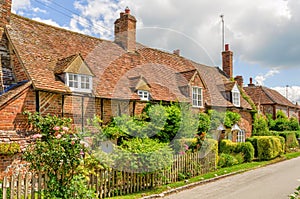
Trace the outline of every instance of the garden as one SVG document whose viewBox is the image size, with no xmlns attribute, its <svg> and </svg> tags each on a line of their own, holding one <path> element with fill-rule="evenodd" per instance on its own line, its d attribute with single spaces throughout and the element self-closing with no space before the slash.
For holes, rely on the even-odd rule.
<svg viewBox="0 0 300 199">
<path fill-rule="evenodd" d="M 88 125 L 84 132 L 80 132 L 72 123 L 70 119 L 47 115 L 43 117 L 37 113 L 26 113 L 32 132 L 33 143 L 29 145 L 23 155 L 23 160 L 27 162 L 26 166 L 30 173 L 19 175 L 8 174 L 5 178 L 7 182 L 13 178 L 34 179 L 33 183 L 27 187 L 28 191 L 13 190 L 8 187 L 0 192 L 1 197 L 7 198 L 13 194 L 18 194 L 25 198 L 37 196 L 47 198 L 101 198 L 127 194 L 157 187 L 184 180 L 207 173 L 247 162 L 271 160 L 287 152 L 296 151 L 299 145 L 297 140 L 300 136 L 298 120 L 294 118 L 288 119 L 280 110 L 275 119 L 257 114 L 254 115 L 253 136 L 241 143 L 236 143 L 226 139 L 216 141 L 216 129 L 221 123 L 226 128 L 230 128 L 240 120 L 241 116 L 237 113 L 229 111 L 221 112 L 213 110 L 203 113 L 191 113 L 189 105 L 175 103 L 168 105 L 156 104 L 147 106 L 142 114 L 134 117 L 123 115 L 113 118 L 112 122 L 107 125 L 103 125 L 101 120 L 96 116 L 88 121 Z M 19 147 L 15 146 L 10 150 L 9 145 L 6 149 L 7 153 L 12 153 Z M 40 174 L 42 180 L 38 181 Z"/>
</svg>

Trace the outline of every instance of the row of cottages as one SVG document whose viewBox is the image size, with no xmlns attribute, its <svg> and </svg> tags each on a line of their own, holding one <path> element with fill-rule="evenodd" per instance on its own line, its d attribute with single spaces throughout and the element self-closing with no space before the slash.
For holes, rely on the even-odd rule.
<svg viewBox="0 0 300 199">
<path fill-rule="evenodd" d="M 278 92 L 272 89 L 262 86 L 253 84 L 252 79 L 253 78 L 250 78 L 250 82 L 247 87 L 244 87 L 245 92 L 249 95 L 255 104 L 259 112 L 265 115 L 267 114 L 271 114 L 274 120 L 275 118 L 276 120 L 276 114 L 278 110 L 280 110 L 284 112 L 289 118 L 293 117 L 298 119 L 299 122 L 300 116 L 300 108 L 297 103 L 295 104 L 294 104 L 285 97 L 283 96 Z"/>
<path fill-rule="evenodd" d="M 191 103 L 193 110 L 198 112 L 210 109 L 215 109 L 219 111 L 230 110 L 240 113 L 242 118 L 238 125 L 241 130 L 239 136 L 233 134 L 232 139 L 236 141 L 242 141 L 251 135 L 252 123 L 251 106 L 242 96 L 242 86 L 232 80 L 232 53 L 227 45 L 223 54 L 223 71 L 217 67 L 211 67 L 196 63 L 181 56 L 178 51 L 170 53 L 148 47 L 136 42 L 136 20 L 128 8 L 120 14 L 120 18 L 115 21 L 115 41 L 108 41 L 55 27 L 22 17 L 11 13 L 11 6 L 12 0 L 2 0 L 0 4 L 0 32 L 1 36 L 0 51 L 1 56 L 0 85 L 0 115 L 1 119 L 0 128 L 0 142 L 8 142 L 17 141 L 23 145 L 26 140 L 26 118 L 22 115 L 23 111 L 39 112 L 44 115 L 49 114 L 72 118 L 75 124 L 82 128 L 86 125 L 86 120 L 96 114 L 107 124 L 113 117 L 122 114 L 135 115 L 140 114 L 147 103 L 163 102 L 167 103 L 179 101 Z"/>
</svg>

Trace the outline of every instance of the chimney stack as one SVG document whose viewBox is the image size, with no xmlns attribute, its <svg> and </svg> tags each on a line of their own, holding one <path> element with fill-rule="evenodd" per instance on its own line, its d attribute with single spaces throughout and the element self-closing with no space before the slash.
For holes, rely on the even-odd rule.
<svg viewBox="0 0 300 199">
<path fill-rule="evenodd" d="M 233 76 L 233 52 L 229 50 L 229 44 L 225 44 L 225 51 L 222 52 L 222 64 L 224 73 L 229 77 L 227 78 L 232 78 Z"/>
<path fill-rule="evenodd" d="M 253 83 L 253 80 L 251 76 L 250 78 L 250 84 L 249 82 L 248 87 L 255 86 Z"/>
<path fill-rule="evenodd" d="M 120 18 L 115 21 L 115 43 L 116 43 L 124 49 L 129 52 L 135 52 L 136 48 L 136 21 L 135 17 L 130 14 L 130 9 L 127 7 L 126 6 L 125 13 L 123 12 L 120 13 Z"/>
<path fill-rule="evenodd" d="M 12 0 L 0 0 L 0 27 L 3 28 L 8 24 L 9 24 L 10 19 L 11 11 Z"/>
<path fill-rule="evenodd" d="M 234 78 L 237 83 L 241 89 L 242 87 L 243 89 L 243 77 L 241 76 L 237 76 Z"/>
</svg>

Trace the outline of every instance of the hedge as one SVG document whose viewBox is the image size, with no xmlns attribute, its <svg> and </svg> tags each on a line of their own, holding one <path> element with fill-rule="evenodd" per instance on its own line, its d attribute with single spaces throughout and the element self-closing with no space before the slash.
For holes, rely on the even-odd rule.
<svg viewBox="0 0 300 199">
<path fill-rule="evenodd" d="M 244 161 L 249 162 L 250 162 L 253 160 L 254 156 L 254 148 L 250 142 L 240 143 L 236 143 L 229 140 L 225 140 L 225 139 L 220 141 L 219 149 L 220 153 L 231 154 L 239 154 L 239 153 L 243 154 L 244 158 Z"/>
<path fill-rule="evenodd" d="M 285 138 L 285 145 L 287 149 L 292 148 L 300 147 L 299 146 L 299 144 L 296 137 L 296 132 L 294 131 L 285 131 L 281 132 L 273 132 L 275 135 L 280 136 Z"/>
<path fill-rule="evenodd" d="M 285 141 L 281 138 L 276 136 L 257 136 L 257 150 L 258 156 L 257 156 L 259 160 L 269 160 L 279 156 L 280 155 L 284 152 L 284 146 L 281 144 Z"/>
</svg>

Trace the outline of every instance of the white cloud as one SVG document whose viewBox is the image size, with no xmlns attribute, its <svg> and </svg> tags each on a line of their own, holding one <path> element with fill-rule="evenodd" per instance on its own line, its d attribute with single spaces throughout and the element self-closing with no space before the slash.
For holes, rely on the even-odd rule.
<svg viewBox="0 0 300 199">
<path fill-rule="evenodd" d="M 258 85 L 264 85 L 264 81 L 269 78 L 272 77 L 277 74 L 281 72 L 277 69 L 279 68 L 275 68 L 273 69 L 272 69 L 265 74 L 259 75 L 255 77 L 255 81 L 256 81 Z"/>
<path fill-rule="evenodd" d="M 296 103 L 297 101 L 299 105 L 300 101 L 300 95 L 299 97 L 300 90 L 300 86 L 287 86 L 285 87 L 274 87 L 273 89 L 277 91 L 282 95 L 288 98 L 291 102 Z"/>
<path fill-rule="evenodd" d="M 14 13 L 18 13 L 18 10 L 23 9 L 25 9 L 29 7 L 30 5 L 30 0 L 14 0 L 12 4 L 12 10 Z"/>
<path fill-rule="evenodd" d="M 33 18 L 33 20 L 48 24 L 53 26 L 60 27 L 61 27 L 59 24 L 51 19 L 42 19 L 38 17 L 34 17 L 36 18 Z"/>
</svg>

